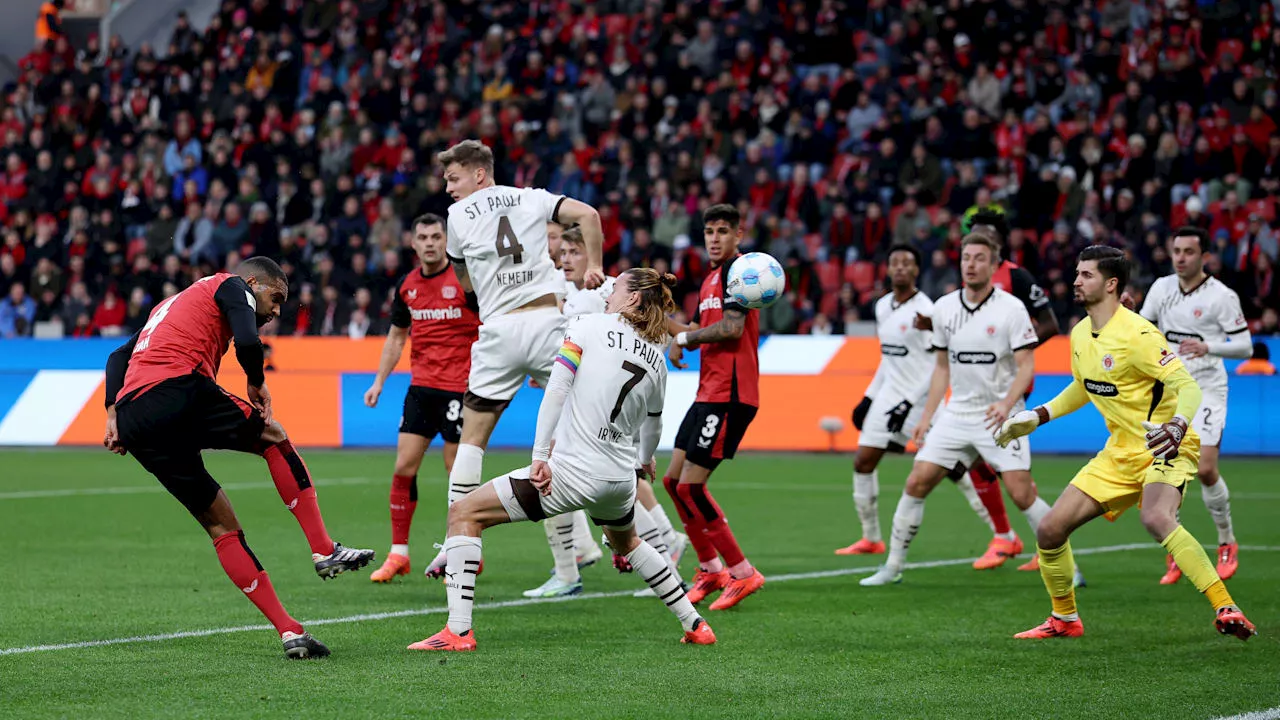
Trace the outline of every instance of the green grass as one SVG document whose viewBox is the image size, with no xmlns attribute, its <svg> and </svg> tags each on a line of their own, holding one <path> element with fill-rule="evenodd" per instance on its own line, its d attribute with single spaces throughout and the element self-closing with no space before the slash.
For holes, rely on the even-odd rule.
<svg viewBox="0 0 1280 720">
<path fill-rule="evenodd" d="M 655 600 L 616 597 L 476 611 L 479 653 L 458 656 L 417 654 L 403 648 L 443 626 L 442 613 L 313 627 L 335 654 L 323 662 L 286 662 L 274 634 L 262 630 L 87 648 L 0 655 L 0 716 L 9 717 L 445 717 L 750 717 L 1205 718 L 1280 705 L 1280 597 L 1280 495 L 1271 482 L 1274 463 L 1232 460 L 1226 464 L 1240 542 L 1273 550 L 1244 551 L 1240 573 L 1229 585 L 1262 634 L 1247 644 L 1214 633 L 1208 604 L 1188 583 L 1159 587 L 1164 558 L 1158 546 L 1080 557 L 1090 585 L 1079 598 L 1089 634 L 1076 641 L 1014 642 L 1010 635 L 1040 622 L 1049 610 L 1040 577 L 1006 568 L 980 574 L 963 565 L 911 570 L 901 586 L 864 590 L 854 574 L 774 582 L 733 611 L 707 614 L 721 641 L 713 648 L 681 646 L 677 621 Z M 210 543 L 189 516 L 136 463 L 100 452 L 0 451 L 0 544 L 6 556 L 0 600 L 0 649 L 261 624 L 262 619 L 219 570 Z M 835 557 L 831 549 L 857 539 L 847 456 L 746 455 L 717 471 L 715 491 L 748 555 L 768 576 L 869 567 L 874 561 Z M 365 572 L 324 583 L 314 575 L 304 538 L 272 489 L 261 460 L 211 453 L 207 465 L 225 485 L 254 548 L 291 613 L 303 620 L 443 607 L 444 588 L 417 573 L 391 586 L 372 586 Z M 386 492 L 391 452 L 312 452 L 307 455 L 330 531 L 344 543 L 387 551 Z M 477 591 L 477 602 L 512 600 L 545 579 L 551 561 L 540 527 L 528 524 L 494 529 L 485 537 L 486 567 Z M 943 485 L 930 500 L 912 561 L 966 558 L 980 554 L 989 536 L 954 489 Z M 446 489 L 436 453 L 424 465 L 414 536 L 415 561 L 426 562 L 441 534 Z M 1134 512 L 1112 525 L 1101 520 L 1079 532 L 1075 548 L 1148 542 Z M 1036 477 L 1047 495 L 1056 495 L 1081 462 L 1077 459 L 1036 458 Z M 908 464 L 897 458 L 881 467 L 882 521 L 887 528 Z M 639 587 L 603 563 L 583 572 L 588 591 L 615 592 Z M 1185 523 L 1202 542 L 1217 539 L 1197 492 L 1190 493 Z M 145 492 L 23 497 L 25 491 L 136 487 Z M 522 464 L 524 454 L 490 453 L 487 475 Z M 1027 539 L 1025 521 L 1015 516 L 1014 527 Z"/>
</svg>

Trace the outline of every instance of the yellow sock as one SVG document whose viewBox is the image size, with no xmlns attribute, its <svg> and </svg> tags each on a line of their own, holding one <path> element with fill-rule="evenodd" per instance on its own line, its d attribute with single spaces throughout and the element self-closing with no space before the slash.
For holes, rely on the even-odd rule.
<svg viewBox="0 0 1280 720">
<path fill-rule="evenodd" d="M 1038 548 L 1039 563 L 1041 576 L 1052 601 L 1054 614 L 1063 619 L 1075 619 L 1077 612 L 1074 589 L 1074 561 L 1069 541 L 1057 549 Z"/>
<path fill-rule="evenodd" d="M 1206 595 L 1216 610 L 1234 603 L 1229 593 L 1204 549 L 1186 529 L 1180 525 L 1161 542 L 1178 566 L 1200 592 Z"/>
</svg>

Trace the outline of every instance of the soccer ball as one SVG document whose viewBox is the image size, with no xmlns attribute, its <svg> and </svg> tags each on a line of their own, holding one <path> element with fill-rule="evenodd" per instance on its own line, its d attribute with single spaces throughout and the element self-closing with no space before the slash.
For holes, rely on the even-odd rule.
<svg viewBox="0 0 1280 720">
<path fill-rule="evenodd" d="M 729 270 L 726 290 L 734 302 L 753 309 L 761 309 L 769 306 L 779 299 L 785 290 L 786 280 L 782 267 L 776 259 L 766 253 L 752 252 L 744 255 L 735 260 Z"/>
</svg>

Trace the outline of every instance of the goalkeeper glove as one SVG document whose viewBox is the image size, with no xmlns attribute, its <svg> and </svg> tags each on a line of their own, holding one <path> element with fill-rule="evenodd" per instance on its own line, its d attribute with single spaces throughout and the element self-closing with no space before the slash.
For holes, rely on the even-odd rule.
<svg viewBox="0 0 1280 720">
<path fill-rule="evenodd" d="M 873 401 L 868 397 L 864 397 L 854 409 L 852 413 L 852 421 L 854 426 L 861 432 L 867 414 Z"/>
<path fill-rule="evenodd" d="M 1187 420 L 1179 416 L 1174 416 L 1170 421 L 1160 424 L 1144 421 L 1141 426 L 1148 431 L 1146 435 L 1147 447 L 1151 450 L 1153 457 L 1159 460 L 1171 460 L 1177 457 L 1180 445 L 1186 434 L 1188 425 Z"/>
<path fill-rule="evenodd" d="M 1003 448 L 1008 446 L 1013 440 L 1030 434 L 1042 423 L 1041 412 L 1038 407 L 1036 410 L 1023 410 L 1010 417 L 1004 422 L 996 435 L 995 440 L 998 445 Z"/>
<path fill-rule="evenodd" d="M 887 424 L 887 429 L 892 433 L 896 433 L 901 432 L 905 424 L 907 418 L 913 406 L 910 402 L 904 400 L 885 414 L 889 416 Z"/>
</svg>

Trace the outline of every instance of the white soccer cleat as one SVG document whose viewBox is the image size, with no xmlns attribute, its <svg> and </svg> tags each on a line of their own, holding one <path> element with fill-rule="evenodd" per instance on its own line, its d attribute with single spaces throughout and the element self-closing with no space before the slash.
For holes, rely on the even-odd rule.
<svg viewBox="0 0 1280 720">
<path fill-rule="evenodd" d="M 669 553 L 672 563 L 678 566 L 688 546 L 689 539 L 687 534 L 676 532 L 674 541 L 669 548 Z"/>
<path fill-rule="evenodd" d="M 443 578 L 446 564 L 446 554 L 441 550 L 433 560 L 428 565 L 424 571 L 424 575 L 429 578 Z"/>
<path fill-rule="evenodd" d="M 882 586 L 901 583 L 903 577 L 901 572 L 892 571 L 883 565 L 877 572 L 861 580 L 859 584 L 864 587 L 869 587 Z"/>
<path fill-rule="evenodd" d="M 582 593 L 583 587 L 581 580 L 575 582 L 567 583 L 553 576 L 540 586 L 522 593 L 525 598 L 551 598 L 572 596 Z"/>
<path fill-rule="evenodd" d="M 576 563 L 579 570 L 593 565 L 603 557 L 603 552 L 599 545 L 593 542 L 587 550 L 581 554 L 576 556 Z"/>
</svg>

